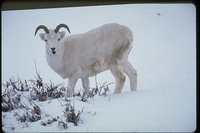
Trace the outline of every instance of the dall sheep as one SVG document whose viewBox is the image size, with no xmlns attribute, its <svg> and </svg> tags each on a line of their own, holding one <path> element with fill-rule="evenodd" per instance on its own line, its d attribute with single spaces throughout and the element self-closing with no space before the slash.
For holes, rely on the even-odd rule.
<svg viewBox="0 0 200 133">
<path fill-rule="evenodd" d="M 67 97 L 71 97 L 74 94 L 75 84 L 80 77 L 82 81 L 82 85 L 85 90 L 85 92 L 89 92 L 89 77 L 97 75 L 98 74 L 109 69 L 114 76 L 116 81 L 116 84 L 114 93 L 121 93 L 126 78 L 125 74 L 129 76 L 130 82 L 130 89 L 135 92 L 137 85 L 137 72 L 132 66 L 128 60 L 128 56 L 132 48 L 133 35 L 131 31 L 128 27 L 114 23 L 106 24 L 85 33 L 72 35 L 65 37 L 65 31 L 59 32 L 59 28 L 66 28 L 70 34 L 70 30 L 68 26 L 64 24 L 60 24 L 54 29 L 49 29 L 43 25 L 38 26 L 35 31 L 35 36 L 38 30 L 42 29 L 46 32 L 38 34 L 42 40 L 46 42 L 46 59 L 48 64 L 56 73 L 60 75 L 63 79 L 68 78 L 68 84 L 66 94 Z"/>
</svg>

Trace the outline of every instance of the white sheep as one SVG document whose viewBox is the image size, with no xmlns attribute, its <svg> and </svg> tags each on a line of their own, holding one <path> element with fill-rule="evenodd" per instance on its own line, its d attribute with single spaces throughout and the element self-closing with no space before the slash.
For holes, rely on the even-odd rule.
<svg viewBox="0 0 200 133">
<path fill-rule="evenodd" d="M 85 90 L 85 92 L 89 92 L 89 77 L 97 75 L 97 74 L 107 70 L 110 70 L 114 76 L 116 81 L 116 84 L 114 93 L 121 93 L 125 81 L 125 77 L 124 73 L 127 74 L 130 80 L 130 88 L 132 91 L 136 90 L 137 84 L 137 72 L 132 66 L 128 60 L 128 56 L 132 48 L 132 44 L 133 38 L 131 30 L 125 26 L 120 25 L 118 24 L 113 23 L 109 24 L 106 24 L 85 33 L 72 35 L 65 37 L 65 31 L 59 32 L 59 29 L 63 27 L 67 29 L 70 34 L 69 26 L 62 24 L 58 25 L 55 29 L 49 29 L 43 25 L 38 26 L 35 31 L 35 36 L 38 30 L 43 29 L 46 33 L 40 33 L 40 38 L 46 42 L 46 58 L 49 66 L 64 79 L 68 77 L 67 97 L 71 97 L 74 94 L 75 84 L 80 77 L 82 81 L 82 85 Z"/>
</svg>

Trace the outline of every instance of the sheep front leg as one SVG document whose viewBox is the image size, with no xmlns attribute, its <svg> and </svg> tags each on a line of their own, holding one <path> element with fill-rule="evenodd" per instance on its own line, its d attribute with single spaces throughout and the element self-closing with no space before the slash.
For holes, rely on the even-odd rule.
<svg viewBox="0 0 200 133">
<path fill-rule="evenodd" d="M 83 77 L 85 78 L 81 78 L 82 82 L 82 85 L 86 93 L 89 93 L 90 90 L 89 85 L 89 78 L 87 77 Z"/>
<path fill-rule="evenodd" d="M 75 86 L 78 79 L 77 77 L 70 77 L 68 80 L 67 93 L 67 97 L 72 97 L 74 93 Z"/>
</svg>

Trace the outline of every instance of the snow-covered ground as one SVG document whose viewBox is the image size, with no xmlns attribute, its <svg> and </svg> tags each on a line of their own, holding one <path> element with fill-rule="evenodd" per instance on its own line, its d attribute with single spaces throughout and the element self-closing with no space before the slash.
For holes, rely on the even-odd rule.
<svg viewBox="0 0 200 133">
<path fill-rule="evenodd" d="M 23 80 L 27 79 L 36 79 L 34 59 L 37 63 L 37 68 L 45 82 L 50 82 L 50 80 L 56 84 L 63 82 L 67 85 L 67 80 L 64 80 L 52 70 L 48 65 L 45 58 L 45 44 L 40 39 L 38 35 L 34 36 L 35 28 L 42 23 L 48 27 L 53 28 L 62 23 L 66 23 L 69 27 L 72 34 L 82 33 L 104 24 L 113 22 L 128 26 L 134 32 L 134 39 L 133 48 L 129 56 L 129 60 L 138 73 L 138 91 L 130 92 L 128 78 L 121 94 L 113 95 L 114 85 L 109 86 L 110 92 L 106 97 L 102 96 L 96 96 L 86 102 L 81 102 L 77 97 L 75 100 L 75 107 L 76 111 L 80 110 L 84 107 L 78 126 L 74 126 L 72 123 L 68 123 L 68 129 L 59 128 L 57 121 L 47 126 L 42 126 L 41 121 L 47 120 L 45 113 L 55 117 L 58 116 L 64 119 L 63 112 L 64 108 L 56 99 L 50 101 L 38 102 L 42 111 L 42 119 L 36 122 L 27 122 L 28 126 L 23 123 L 19 123 L 13 115 L 15 112 L 2 112 L 3 118 L 2 117 L 3 130 L 7 132 L 15 131 L 16 132 L 30 132 L 57 131 L 69 132 L 76 131 L 87 132 L 98 131 L 149 132 L 193 132 L 196 128 L 196 7 L 191 4 L 129 4 L 125 5 L 97 6 L 49 9 L 23 10 L 15 11 L 2 11 L 2 83 L 8 81 L 12 76 L 19 77 Z M 113 82 L 114 78 L 110 72 L 107 71 L 97 76 L 97 81 L 101 83 L 106 81 Z M 91 87 L 95 87 L 95 78 L 90 77 Z M 76 86 L 76 90 L 80 90 L 81 85 L 79 80 Z M 66 104 L 66 101 L 61 100 L 62 104 Z M 10 127 L 15 127 L 12 131 Z"/>
</svg>

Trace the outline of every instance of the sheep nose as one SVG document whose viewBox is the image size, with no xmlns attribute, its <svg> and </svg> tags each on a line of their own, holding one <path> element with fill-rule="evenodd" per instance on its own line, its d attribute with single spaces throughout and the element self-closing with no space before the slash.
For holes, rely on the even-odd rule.
<svg viewBox="0 0 200 133">
<path fill-rule="evenodd" d="M 55 49 L 55 47 L 51 48 L 52 51 L 56 50 Z"/>
</svg>

